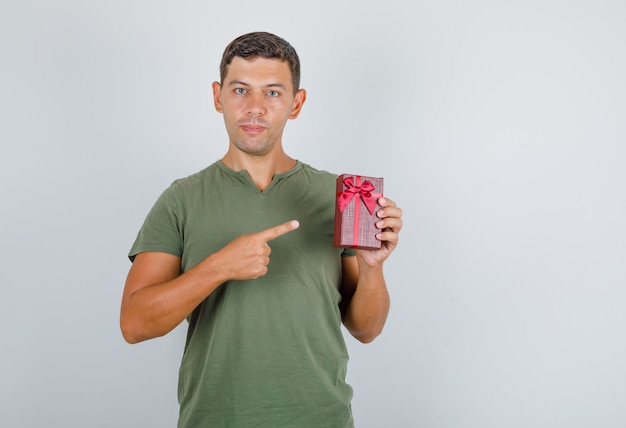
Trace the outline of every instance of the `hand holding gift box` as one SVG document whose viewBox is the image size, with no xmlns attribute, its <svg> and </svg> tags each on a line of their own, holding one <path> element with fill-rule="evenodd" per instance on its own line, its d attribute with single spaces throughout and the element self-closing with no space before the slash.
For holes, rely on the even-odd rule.
<svg viewBox="0 0 626 428">
<path fill-rule="evenodd" d="M 337 199 L 335 211 L 335 229 L 334 240 L 335 246 L 364 249 L 381 249 L 381 242 L 375 236 L 381 230 L 375 226 L 378 219 L 376 214 L 380 207 L 376 201 L 383 196 L 383 178 L 379 178 L 349 174 L 342 174 L 337 179 Z"/>
</svg>

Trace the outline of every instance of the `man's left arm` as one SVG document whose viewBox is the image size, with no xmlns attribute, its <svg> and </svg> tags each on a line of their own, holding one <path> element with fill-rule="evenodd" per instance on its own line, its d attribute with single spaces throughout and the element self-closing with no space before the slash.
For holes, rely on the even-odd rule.
<svg viewBox="0 0 626 428">
<path fill-rule="evenodd" d="M 382 331 L 389 311 L 390 301 L 383 273 L 383 263 L 397 246 L 399 232 L 402 227 L 402 210 L 390 199 L 384 197 L 377 200 L 381 208 L 377 213 L 378 217 L 377 226 L 381 231 L 376 238 L 382 241 L 381 248 L 376 250 L 357 250 L 356 257 L 343 257 L 342 301 L 340 306 L 343 323 L 347 329 L 355 338 L 364 343 L 368 343 L 374 340 Z"/>
</svg>

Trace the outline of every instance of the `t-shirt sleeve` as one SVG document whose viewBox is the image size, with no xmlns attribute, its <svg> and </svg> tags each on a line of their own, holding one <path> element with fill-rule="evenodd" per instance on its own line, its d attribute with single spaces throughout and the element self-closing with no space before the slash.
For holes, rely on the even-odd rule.
<svg viewBox="0 0 626 428">
<path fill-rule="evenodd" d="M 172 188 L 173 184 L 161 194 L 149 212 L 141 227 L 128 255 L 129 259 L 133 262 L 136 255 L 142 252 L 164 252 L 178 257 L 182 256 L 183 243 L 182 238 L 180 222 L 181 214 L 179 210 L 181 206 L 178 202 Z"/>
<path fill-rule="evenodd" d="M 352 248 L 344 248 L 341 254 L 342 257 L 355 256 L 356 254 L 356 249 Z"/>
</svg>

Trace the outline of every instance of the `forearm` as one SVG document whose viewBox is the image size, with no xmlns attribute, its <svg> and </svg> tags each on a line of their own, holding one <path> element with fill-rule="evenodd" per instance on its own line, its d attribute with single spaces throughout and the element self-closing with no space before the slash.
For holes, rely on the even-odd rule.
<svg viewBox="0 0 626 428">
<path fill-rule="evenodd" d="M 390 300 L 383 274 L 382 265 L 372 268 L 360 266 L 357 285 L 344 314 L 343 323 L 351 334 L 360 341 L 364 343 L 368 343 L 374 340 L 382 331 L 388 315 L 390 304 Z"/>
<path fill-rule="evenodd" d="M 164 335 L 181 323 L 201 302 L 223 283 L 229 280 L 246 280 L 255 279 L 267 273 L 271 250 L 267 242 L 300 227 L 298 221 L 290 221 L 253 234 L 247 234 L 239 236 L 218 251 L 210 255 L 198 264 L 183 274 L 180 274 L 181 258 L 166 253 L 150 252 L 141 253 L 136 256 L 128 276 L 123 296 L 120 321 L 123 335 L 128 342 L 133 343 Z"/>
</svg>

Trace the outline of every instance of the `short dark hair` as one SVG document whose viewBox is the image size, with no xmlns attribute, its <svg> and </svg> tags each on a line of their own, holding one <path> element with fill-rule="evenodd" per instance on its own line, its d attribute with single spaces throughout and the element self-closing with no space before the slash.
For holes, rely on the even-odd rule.
<svg viewBox="0 0 626 428">
<path fill-rule="evenodd" d="M 220 65 L 220 83 L 223 83 L 227 73 L 227 68 L 234 57 L 240 57 L 245 59 L 257 57 L 261 57 L 271 59 L 277 59 L 288 62 L 291 73 L 294 93 L 299 89 L 300 81 L 300 61 L 295 49 L 284 39 L 268 32 L 252 32 L 240 36 L 231 42 L 224 51 Z"/>
</svg>

